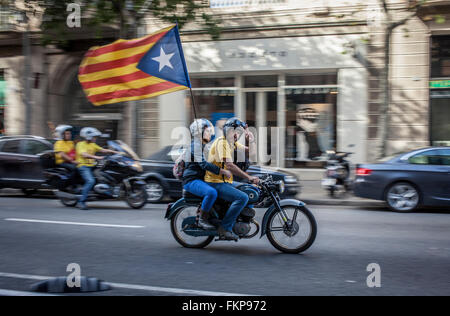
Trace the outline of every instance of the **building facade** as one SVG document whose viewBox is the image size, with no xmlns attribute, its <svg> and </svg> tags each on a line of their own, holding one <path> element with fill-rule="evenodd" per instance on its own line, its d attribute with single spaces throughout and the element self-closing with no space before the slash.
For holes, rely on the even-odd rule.
<svg viewBox="0 0 450 316">
<path fill-rule="evenodd" d="M 313 2 L 286 0 L 209 0 L 210 13 L 221 16 L 223 22 L 220 40 L 213 41 L 203 28 L 192 22 L 181 31 L 183 47 L 192 84 L 198 116 L 209 118 L 218 126 L 228 117 L 237 116 L 248 122 L 258 136 L 258 162 L 281 167 L 322 167 L 326 151 L 332 149 L 354 152 L 353 162 L 374 162 L 379 144 L 379 122 L 381 103 L 380 73 L 384 66 L 382 20 L 382 10 L 376 1 L 325 0 Z M 30 83 L 32 92 L 32 134 L 49 136 L 48 124 L 70 123 L 76 126 L 96 126 L 113 138 L 120 138 L 131 144 L 145 157 L 163 147 L 180 142 L 175 128 L 188 125 L 194 119 L 189 90 L 137 102 L 95 107 L 87 101 L 77 79 L 78 67 L 86 50 L 96 44 L 112 42 L 118 35 L 112 31 L 97 41 L 86 29 L 73 39 L 73 50 L 65 51 L 40 47 L 37 37 L 32 39 Z M 394 31 L 390 47 L 391 61 L 390 70 L 391 100 L 389 116 L 388 154 L 423 146 L 448 144 L 450 140 L 450 121 L 449 108 L 450 88 L 449 79 L 450 21 L 447 17 L 447 1 L 429 1 L 416 17 Z M 23 40 L 20 31 L 0 33 L 0 117 L 2 134 L 23 134 L 25 130 L 23 90 Z M 405 17 L 407 1 L 392 0 L 389 7 L 397 18 Z M 150 17 L 146 21 L 146 34 L 166 26 Z"/>
</svg>

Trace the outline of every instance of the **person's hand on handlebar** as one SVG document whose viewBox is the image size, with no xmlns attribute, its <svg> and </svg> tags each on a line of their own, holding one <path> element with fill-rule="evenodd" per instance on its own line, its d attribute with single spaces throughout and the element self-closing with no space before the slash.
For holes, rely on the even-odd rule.
<svg viewBox="0 0 450 316">
<path fill-rule="evenodd" d="M 260 180 L 258 177 L 254 176 L 249 176 L 248 180 L 253 184 L 258 185 L 260 181 Z"/>
</svg>

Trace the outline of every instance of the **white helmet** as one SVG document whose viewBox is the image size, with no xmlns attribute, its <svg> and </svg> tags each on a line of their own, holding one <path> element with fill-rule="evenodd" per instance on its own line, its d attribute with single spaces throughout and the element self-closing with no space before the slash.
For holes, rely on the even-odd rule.
<svg viewBox="0 0 450 316">
<path fill-rule="evenodd" d="M 98 129 L 91 127 L 86 127 L 80 130 L 80 136 L 89 141 L 91 141 L 93 137 L 97 137 L 102 135 L 102 134 Z"/>
<path fill-rule="evenodd" d="M 57 139 L 62 140 L 64 139 L 64 133 L 68 130 L 74 129 L 73 128 L 73 127 L 69 125 L 58 125 L 55 129 L 55 133 L 57 137 Z"/>
<path fill-rule="evenodd" d="M 199 118 L 201 119 L 196 119 L 190 126 L 191 137 L 202 137 L 205 129 L 209 128 L 211 133 L 211 136 L 215 135 L 214 127 L 212 123 L 208 120 L 203 118 Z"/>
</svg>

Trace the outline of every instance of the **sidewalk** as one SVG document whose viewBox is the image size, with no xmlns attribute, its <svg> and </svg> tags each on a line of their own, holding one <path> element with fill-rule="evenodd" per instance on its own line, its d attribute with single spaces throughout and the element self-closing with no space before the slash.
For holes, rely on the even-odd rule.
<svg viewBox="0 0 450 316">
<path fill-rule="evenodd" d="M 329 197 L 328 193 L 321 185 L 321 181 L 325 172 L 324 169 L 295 169 L 264 167 L 273 170 L 295 174 L 300 179 L 301 189 L 301 193 L 296 197 L 300 200 L 311 205 L 331 205 L 346 206 L 369 207 L 384 207 L 386 206 L 385 202 L 375 200 L 360 198 L 353 195 L 352 192 L 348 193 L 337 193 L 337 197 L 333 198 Z"/>
</svg>

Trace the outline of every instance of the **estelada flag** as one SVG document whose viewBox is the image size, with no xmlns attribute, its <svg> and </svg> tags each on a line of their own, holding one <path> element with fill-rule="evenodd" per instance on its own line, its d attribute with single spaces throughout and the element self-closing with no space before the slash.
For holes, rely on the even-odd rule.
<svg viewBox="0 0 450 316">
<path fill-rule="evenodd" d="M 180 39 L 177 24 L 144 37 L 130 40 L 118 40 L 105 46 L 93 47 L 86 53 L 79 69 L 78 78 L 89 101 L 95 105 L 101 105 L 148 98 L 175 91 L 186 89 L 191 87 Z"/>
</svg>

